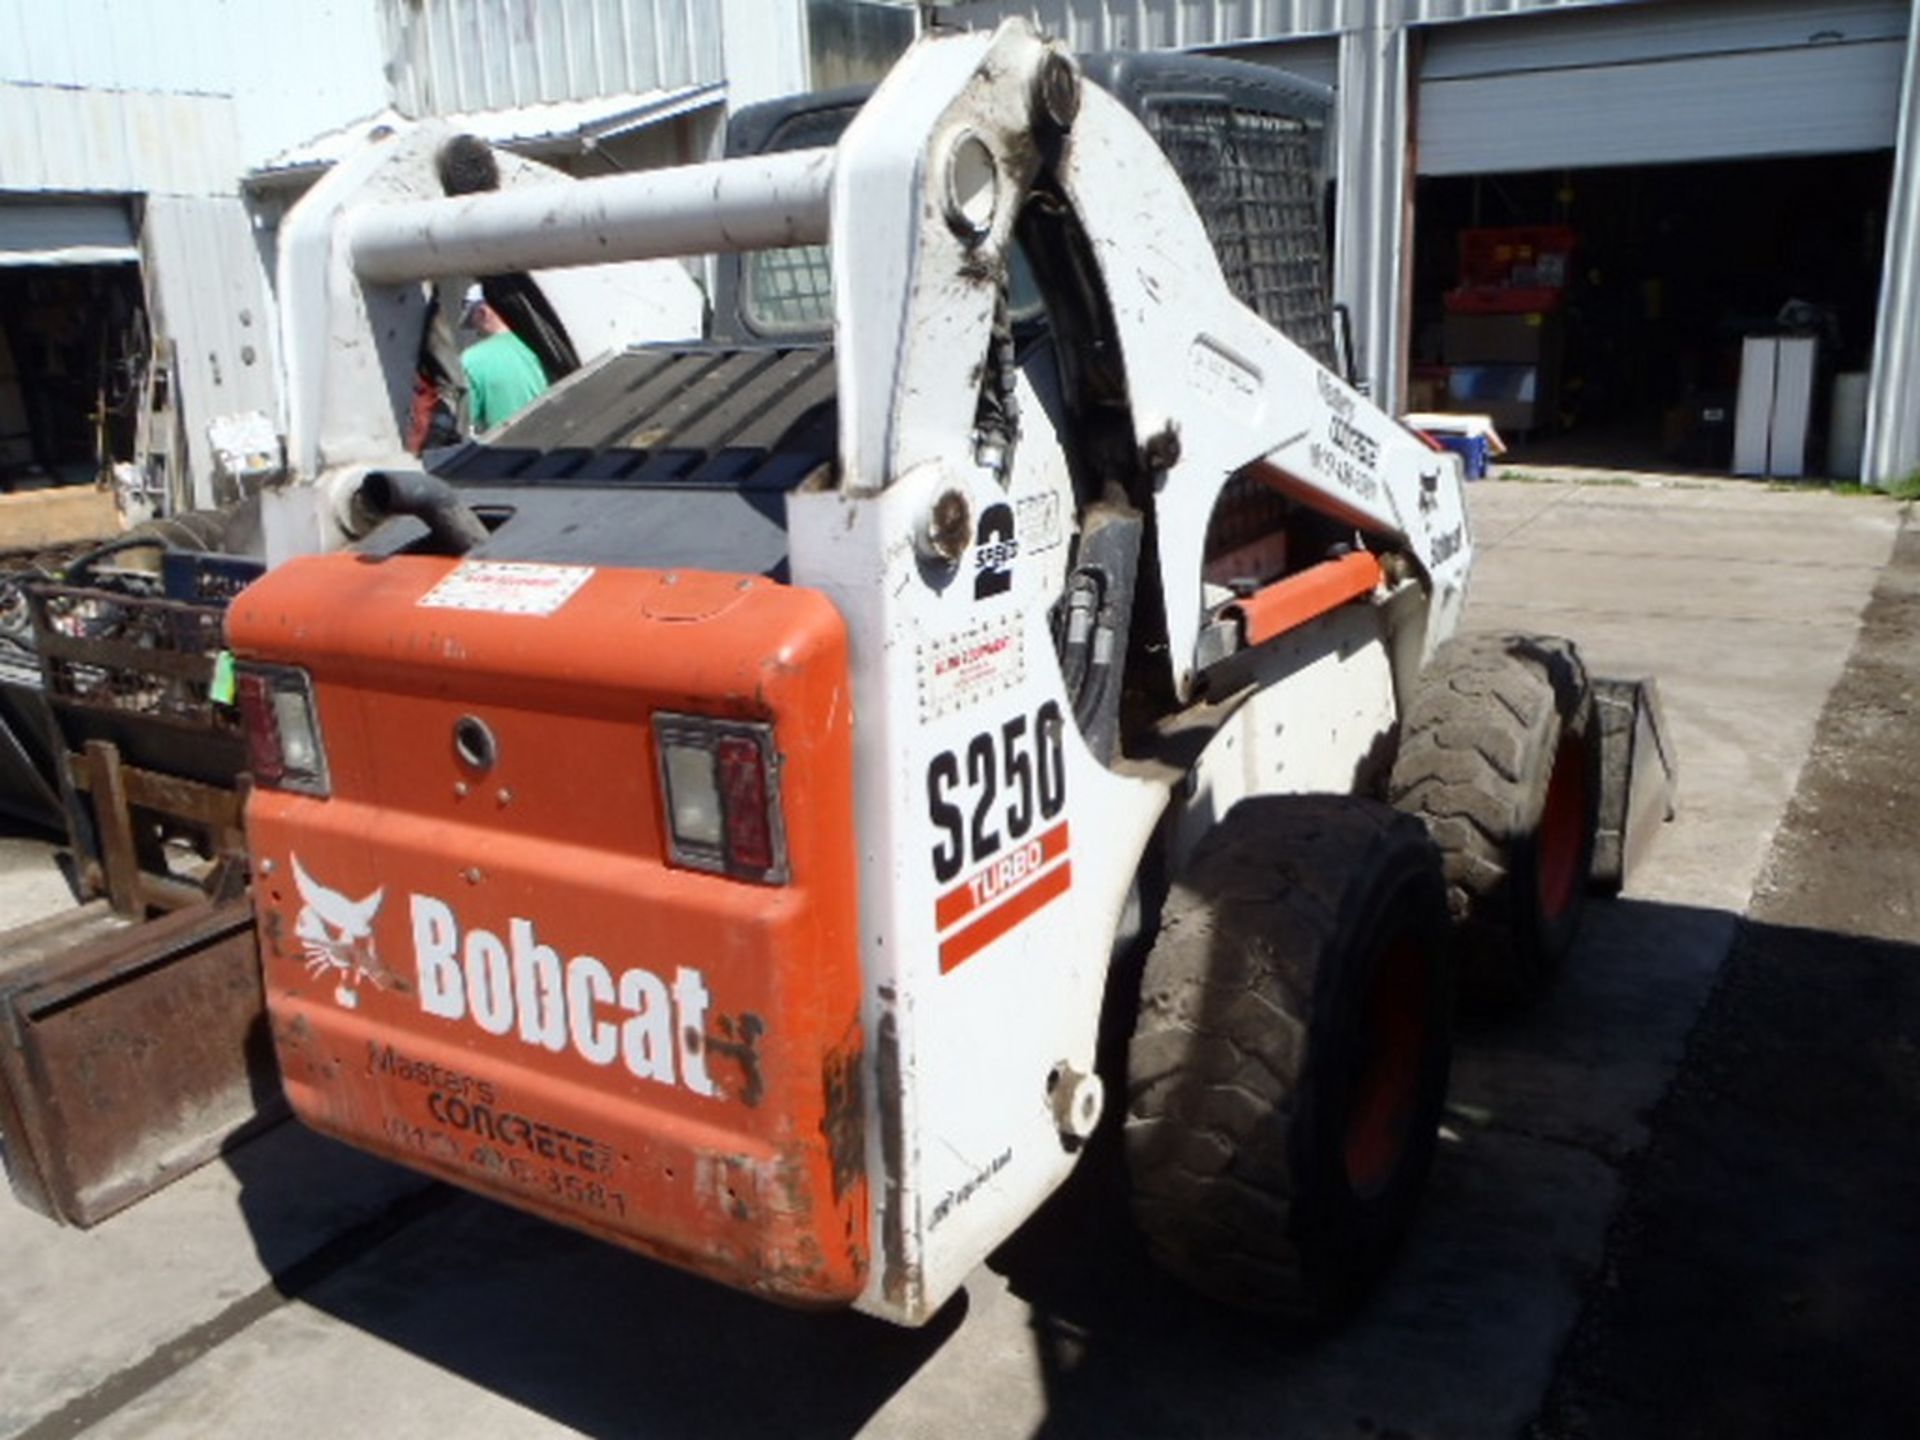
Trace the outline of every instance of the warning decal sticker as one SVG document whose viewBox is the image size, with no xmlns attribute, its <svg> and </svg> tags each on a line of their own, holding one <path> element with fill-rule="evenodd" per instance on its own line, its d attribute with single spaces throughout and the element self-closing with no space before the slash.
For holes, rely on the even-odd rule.
<svg viewBox="0 0 1920 1440">
<path fill-rule="evenodd" d="M 462 561 L 417 602 L 422 607 L 541 617 L 551 616 L 594 575 L 594 567 L 493 561 Z"/>
<path fill-rule="evenodd" d="M 1022 618 L 1016 614 L 977 624 L 957 634 L 941 637 L 921 645 L 918 655 L 920 717 L 923 723 L 965 710 L 984 699 L 1018 687 L 1025 676 Z"/>
</svg>

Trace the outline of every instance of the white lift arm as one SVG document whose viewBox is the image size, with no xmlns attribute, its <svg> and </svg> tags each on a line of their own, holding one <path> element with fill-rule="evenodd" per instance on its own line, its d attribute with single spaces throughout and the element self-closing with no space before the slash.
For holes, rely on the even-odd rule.
<svg viewBox="0 0 1920 1440">
<path fill-rule="evenodd" d="M 346 233 L 354 271 L 363 283 L 398 285 L 414 281 L 791 246 L 826 242 L 834 151 L 824 148 L 627 174 L 598 180 L 367 207 L 349 214 Z"/>
<path fill-rule="evenodd" d="M 499 272 L 832 241 L 842 487 L 849 495 L 876 494 L 904 476 L 936 468 L 964 500 L 981 480 L 975 416 L 1016 217 L 1044 165 L 1074 211 L 1097 263 L 1153 497 L 1175 691 L 1191 693 L 1205 608 L 1201 572 L 1207 523 L 1226 480 L 1242 471 L 1403 547 L 1432 581 L 1426 645 L 1453 628 L 1471 555 L 1457 462 L 1436 453 L 1233 298 L 1191 197 L 1153 139 L 1117 100 L 1082 82 L 1066 53 L 1017 18 L 992 32 L 924 39 L 904 57 L 834 147 L 448 199 L 369 184 L 336 196 L 324 230 L 330 330 L 323 347 L 330 380 L 313 399 L 330 410 L 294 455 L 307 476 L 399 457 L 368 453 L 333 400 L 368 393 L 333 376 L 378 356 L 387 406 L 401 406 L 410 383 L 423 282 Z M 295 332 L 303 356 L 321 337 Z"/>
</svg>

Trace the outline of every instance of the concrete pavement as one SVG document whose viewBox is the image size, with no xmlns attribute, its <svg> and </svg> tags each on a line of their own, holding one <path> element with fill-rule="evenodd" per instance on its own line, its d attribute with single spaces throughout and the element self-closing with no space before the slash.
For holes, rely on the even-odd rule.
<svg viewBox="0 0 1920 1440">
<path fill-rule="evenodd" d="M 1813 748 L 1725 966 L 1613 1225 L 1604 1267 L 1609 1283 L 1591 1294 L 1531 1440 L 1631 1440 L 1654 1433 L 1683 1440 L 1912 1436 L 1920 1410 L 1920 1305 L 1920 1045 L 1920 730 L 1912 723 L 1920 708 L 1920 531 L 1908 526 L 1881 577 L 1845 671 L 1829 696 Z"/>
<path fill-rule="evenodd" d="M 1468 623 L 1570 633 L 1600 673 L 1657 675 L 1682 761 L 1681 811 L 1622 900 L 1593 909 L 1566 982 L 1534 1015 L 1464 1036 L 1435 1184 L 1406 1255 L 1378 1300 L 1342 1332 L 1305 1349 L 1279 1350 L 1254 1328 L 1186 1304 L 1137 1271 L 1127 1249 L 1078 1203 L 1059 1206 L 970 1280 L 965 1297 L 924 1332 L 904 1333 L 855 1317 L 780 1313 L 470 1197 L 450 1195 L 286 1126 L 95 1232 L 62 1232 L 0 1200 L 0 1434 L 223 1435 L 272 1430 L 287 1440 L 375 1429 L 400 1435 L 705 1434 L 743 1430 L 888 1436 L 1166 1433 L 1455 1436 L 1511 1434 L 1534 1414 L 1598 1260 L 1622 1183 L 1747 901 L 1898 522 L 1894 505 L 1876 500 L 1692 481 L 1679 487 L 1481 483 L 1470 494 L 1480 555 Z M 0 923 L 48 901 L 44 851 L 0 846 Z"/>
<path fill-rule="evenodd" d="M 49 846 L 36 836 L 0 830 L 0 924 L 9 927 L 58 912 L 71 904 L 71 892 Z M 0 827 L 11 823 L 0 818 Z"/>
</svg>

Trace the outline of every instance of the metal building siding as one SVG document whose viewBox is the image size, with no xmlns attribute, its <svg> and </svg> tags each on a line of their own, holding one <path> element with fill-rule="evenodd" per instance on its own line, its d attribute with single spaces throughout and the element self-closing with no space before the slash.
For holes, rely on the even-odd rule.
<svg viewBox="0 0 1920 1440">
<path fill-rule="evenodd" d="M 233 193 L 240 172 L 292 143 L 379 109 L 387 96 L 377 0 L 0 0 L 0 93 L 0 185 L 6 188 L 159 191 L 165 193 Z"/>
<path fill-rule="evenodd" d="M 0 82 L 0 190 L 32 192 L 234 194 L 242 167 L 236 106 L 230 97 L 74 88 Z"/>
<path fill-rule="evenodd" d="M 966 0 L 943 8 L 948 17 L 974 27 L 990 26 L 1008 15 L 1027 15 L 1045 32 L 1063 38 L 1071 49 L 1082 51 L 1129 48 L 1197 48 L 1300 35 L 1332 35 L 1343 29 L 1347 5 L 1339 0 L 1137 0 Z"/>
<path fill-rule="evenodd" d="M 1856 151 L 1892 146 L 1908 11 L 1906 0 L 1853 0 L 1811 8 L 1803 0 L 1750 0 L 1740 5 L 1685 3 L 1557 17 L 1441 27 L 1430 34 L 1422 63 L 1418 103 L 1420 172 L 1437 175 Z"/>
<path fill-rule="evenodd" d="M 1214 47 L 1211 52 L 1225 58 L 1277 68 L 1338 90 L 1340 75 L 1340 40 L 1336 37 L 1313 37 L 1286 41 L 1270 41 Z"/>
<path fill-rule="evenodd" d="M 1425 176 L 1864 151 L 1893 145 L 1903 62 L 1898 42 L 1876 41 L 1793 50 L 1764 50 L 1651 63 L 1542 70 L 1453 81 L 1422 80 L 1419 91 L 1418 170 Z"/>
<path fill-rule="evenodd" d="M 959 0 L 940 7 L 949 18 L 974 26 L 987 26 L 1009 14 L 1024 14 L 1077 50 L 1121 48 L 1205 48 L 1297 36 L 1334 35 L 1371 25 L 1432 24 L 1491 16 L 1643 3 L 1649 0 Z"/>
<path fill-rule="evenodd" d="M 173 342 L 179 394 L 197 505 L 213 505 L 207 425 L 215 417 L 253 409 L 275 416 L 279 404 L 274 320 L 262 252 L 243 203 L 231 197 L 152 196 L 146 205 L 141 235 L 148 295 L 160 333 Z"/>
<path fill-rule="evenodd" d="M 734 108 L 789 95 L 809 88 L 809 37 L 803 0 L 717 0 L 725 66 L 728 104 Z"/>
<path fill-rule="evenodd" d="M 0 0 L 0 79 L 114 91 L 130 90 L 224 93 L 230 88 L 235 19 L 219 0 Z"/>
<path fill-rule="evenodd" d="M 1872 367 L 1862 477 L 1875 484 L 1892 485 L 1920 471 L 1920 5 L 1916 5 L 1916 21 L 1907 39 L 1894 180 L 1889 205 L 1885 253 Z"/>
<path fill-rule="evenodd" d="M 1337 126 L 1334 285 L 1335 300 L 1349 306 L 1358 370 L 1370 383 L 1377 401 L 1392 412 L 1401 409 L 1407 356 L 1400 336 L 1408 277 L 1409 211 L 1406 137 L 1411 49 L 1407 30 L 1397 27 L 1369 27 L 1342 35 L 1340 43 L 1340 101 Z"/>
<path fill-rule="evenodd" d="M 377 96 L 384 88 L 380 70 L 384 57 L 377 0 L 0 0 L 0 80 L 103 90 L 232 95 L 253 90 L 273 97 L 291 125 L 305 122 L 293 119 L 348 87 L 361 91 L 355 72 L 371 68 L 370 82 Z M 349 117 L 331 114 L 319 129 Z"/>
<path fill-rule="evenodd" d="M 1571 16 L 1523 16 L 1502 23 L 1459 25 L 1437 33 L 1421 63 L 1422 80 L 1444 80 L 1517 71 L 1631 63 L 1761 50 L 1793 49 L 1877 40 L 1903 41 L 1909 24 L 1908 0 L 1833 0 L 1809 5 L 1808 0 L 1744 0 L 1739 4 L 1668 1 L 1664 3 Z"/>
<path fill-rule="evenodd" d="M 724 78 L 719 14 L 712 0 L 382 0 L 391 47 L 405 63 L 396 81 L 396 102 L 408 113 L 442 114 L 714 83 Z"/>
<path fill-rule="evenodd" d="M 234 91 L 239 108 L 243 165 L 250 170 L 283 149 L 355 119 L 372 115 L 388 104 L 387 51 L 376 0 L 237 0 L 231 5 L 236 41 Z"/>
</svg>

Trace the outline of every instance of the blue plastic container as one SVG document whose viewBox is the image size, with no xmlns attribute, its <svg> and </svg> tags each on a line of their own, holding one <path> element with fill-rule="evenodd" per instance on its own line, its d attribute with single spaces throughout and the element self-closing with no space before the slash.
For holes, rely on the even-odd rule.
<svg viewBox="0 0 1920 1440">
<path fill-rule="evenodd" d="M 1475 481 L 1486 477 L 1488 463 L 1488 443 L 1485 435 L 1455 435 L 1440 434 L 1432 436 L 1442 447 L 1462 457 L 1466 479 Z"/>
</svg>

